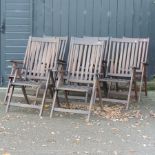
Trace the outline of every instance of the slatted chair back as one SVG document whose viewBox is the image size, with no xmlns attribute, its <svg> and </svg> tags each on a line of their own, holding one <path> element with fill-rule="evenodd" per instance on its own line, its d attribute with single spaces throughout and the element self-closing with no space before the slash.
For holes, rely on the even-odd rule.
<svg viewBox="0 0 155 155">
<path fill-rule="evenodd" d="M 132 41 L 138 41 L 138 51 L 136 56 L 135 54 L 134 66 L 136 67 L 136 71 L 138 72 L 142 72 L 143 64 L 143 63 L 147 63 L 148 52 L 149 42 L 149 38 L 128 38 L 124 37 L 125 40 Z"/>
<path fill-rule="evenodd" d="M 101 67 L 103 55 L 103 50 L 104 46 L 103 42 L 99 41 L 95 42 L 89 41 L 84 41 L 82 38 L 81 40 L 75 41 L 72 42 L 72 45 L 70 49 L 70 59 L 69 59 L 67 71 L 68 71 L 68 81 L 75 82 L 88 83 L 92 83 L 98 74 L 101 74 Z"/>
<path fill-rule="evenodd" d="M 66 50 L 68 39 L 68 37 L 56 37 L 59 38 L 59 54 L 58 59 L 60 60 L 64 60 Z"/>
<path fill-rule="evenodd" d="M 59 43 L 59 39 L 55 38 L 47 38 L 31 37 L 29 40 L 27 48 L 25 57 L 24 62 L 23 70 L 22 71 L 26 79 L 46 79 L 49 69 L 56 69 L 57 65 L 58 51 Z"/>
<path fill-rule="evenodd" d="M 106 61 L 107 61 L 108 52 L 109 44 L 109 37 L 93 37 L 85 36 L 83 37 L 87 40 L 94 41 L 104 41 L 104 46 L 105 44 L 103 51 L 103 60 Z"/>
<path fill-rule="evenodd" d="M 70 60 L 71 50 L 74 42 L 77 42 L 85 40 L 84 39 L 80 37 L 76 37 L 72 36 L 70 39 L 69 50 L 67 60 L 67 64 L 66 69 L 67 71 Z"/>
<path fill-rule="evenodd" d="M 61 37 L 52 36 L 54 37 L 50 36 L 47 36 L 45 35 L 42 37 L 47 38 L 54 38 L 59 39 L 59 54 L 58 59 L 60 60 L 64 60 L 64 58 L 65 54 L 68 41 L 68 37 L 67 36 Z"/>
<path fill-rule="evenodd" d="M 114 38 L 110 38 L 110 42 L 108 54 L 107 71 L 107 76 L 120 77 L 131 77 L 131 73 L 132 67 L 134 67 L 135 58 L 135 54 L 136 56 L 138 52 L 138 41 L 132 40 Z"/>
</svg>

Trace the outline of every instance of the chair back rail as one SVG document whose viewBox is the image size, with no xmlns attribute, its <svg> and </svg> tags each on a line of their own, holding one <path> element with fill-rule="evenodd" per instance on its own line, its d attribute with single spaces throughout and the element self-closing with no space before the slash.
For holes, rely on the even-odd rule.
<svg viewBox="0 0 155 155">
<path fill-rule="evenodd" d="M 87 40 L 98 41 L 104 41 L 105 46 L 104 47 L 103 52 L 104 50 L 103 55 L 103 60 L 106 61 L 107 61 L 108 52 L 109 44 L 109 37 L 95 37 L 85 36 L 83 37 Z"/>
<path fill-rule="evenodd" d="M 45 78 L 46 80 L 47 74 L 49 69 L 56 69 L 57 65 L 59 43 L 59 39 L 55 38 L 43 38 L 31 37 L 31 39 L 29 39 L 29 42 L 27 48 L 25 57 L 24 62 L 23 70 L 22 71 L 26 79 L 41 79 Z"/>
<path fill-rule="evenodd" d="M 133 66 L 134 68 L 135 57 L 138 53 L 138 41 L 133 40 L 129 40 L 121 38 L 111 38 L 110 41 L 109 49 L 108 54 L 107 71 L 107 75 L 112 76 L 127 77 L 131 77 L 131 72 Z"/>
<path fill-rule="evenodd" d="M 66 50 L 68 39 L 68 37 L 58 37 L 59 39 L 59 54 L 58 59 L 63 60 L 64 60 L 64 58 Z"/>
<path fill-rule="evenodd" d="M 67 67 L 68 75 L 68 79 L 69 81 L 73 80 L 82 81 L 93 81 L 96 76 L 100 74 L 101 74 L 101 70 L 103 54 L 104 43 L 101 41 L 96 41 L 96 42 L 88 40 L 87 41 L 82 38 L 81 39 L 80 41 L 78 38 L 78 41 L 72 41 L 72 44 L 70 50 L 70 58 L 68 61 L 68 69 Z"/>
<path fill-rule="evenodd" d="M 138 41 L 138 51 L 136 56 L 135 54 L 134 65 L 137 69 L 137 71 L 142 71 L 143 65 L 143 63 L 147 63 L 148 52 L 149 42 L 149 38 L 128 38 L 124 37 L 125 40 L 134 41 Z"/>
<path fill-rule="evenodd" d="M 64 58 L 65 54 L 68 41 L 68 37 L 66 36 L 61 37 L 55 36 L 47 36 L 45 35 L 42 37 L 47 38 L 55 38 L 59 39 L 59 54 L 58 59 L 60 60 L 64 60 Z"/>
</svg>

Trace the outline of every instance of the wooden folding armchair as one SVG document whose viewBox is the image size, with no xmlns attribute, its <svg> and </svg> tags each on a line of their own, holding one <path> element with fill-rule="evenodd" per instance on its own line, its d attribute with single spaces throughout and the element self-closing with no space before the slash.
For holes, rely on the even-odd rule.
<svg viewBox="0 0 155 155">
<path fill-rule="evenodd" d="M 149 38 L 125 38 L 124 36 L 124 40 L 125 39 L 133 41 L 137 41 L 138 43 L 138 51 L 136 56 L 135 54 L 134 65 L 136 68 L 136 72 L 139 76 L 140 74 L 140 81 L 139 96 L 139 102 L 141 97 L 141 92 L 143 84 L 144 81 L 144 89 L 146 97 L 147 95 L 147 67 L 148 63 L 147 62 L 148 52 L 149 42 Z"/>
<path fill-rule="evenodd" d="M 105 81 L 111 83 L 125 83 L 129 84 L 129 88 L 127 100 L 116 99 L 112 98 L 102 98 L 103 101 L 106 101 L 118 103 L 122 103 L 126 105 L 126 109 L 128 109 L 129 105 L 132 88 L 132 85 L 134 85 L 135 95 L 136 101 L 137 99 L 136 78 L 136 66 L 134 66 L 135 56 L 137 54 L 138 50 L 138 41 L 133 41 L 125 39 L 110 38 L 110 42 L 109 47 L 107 65 L 106 78 L 100 79 L 100 81 Z"/>
<path fill-rule="evenodd" d="M 53 38 L 44 38 L 30 37 L 26 51 L 26 52 L 22 69 L 21 70 L 20 72 L 19 68 L 16 68 L 15 71 L 13 78 L 10 81 L 8 90 L 9 90 L 8 94 L 6 95 L 8 96 L 7 103 L 6 112 L 8 111 L 10 106 L 19 106 L 19 107 L 39 109 L 40 111 L 39 115 L 41 116 L 43 110 L 43 106 L 44 104 L 47 91 L 49 85 L 52 85 L 54 82 L 53 76 L 53 72 L 57 70 L 58 49 L 59 45 L 59 39 Z M 44 91 L 42 101 L 40 105 L 35 102 L 32 105 L 29 101 L 26 90 L 27 87 L 34 88 L 36 88 L 36 98 L 37 100 L 39 89 L 44 86 Z M 15 102 L 15 103 L 11 102 L 15 88 L 19 88 L 17 87 L 21 88 L 25 99 L 26 103 L 19 103 Z"/>
<path fill-rule="evenodd" d="M 70 56 L 68 62 L 67 75 L 67 79 L 65 84 L 64 81 L 64 74 L 63 70 L 59 71 L 58 81 L 56 85 L 55 92 L 53 99 L 53 103 L 50 116 L 51 118 L 53 114 L 53 111 L 67 112 L 84 114 L 88 114 L 88 119 L 89 121 L 92 104 L 95 102 L 96 95 L 96 91 L 98 91 L 100 95 L 100 105 L 101 103 L 101 95 L 98 78 L 99 74 L 101 74 L 101 67 L 103 55 L 103 49 L 104 45 L 103 42 L 99 42 L 99 41 L 95 42 L 87 41 L 81 40 L 83 41 L 78 41 L 72 42 L 72 46 L 70 48 L 70 52 L 69 50 Z M 89 105 L 89 110 L 83 110 L 69 109 L 68 96 L 68 92 L 81 92 L 85 93 L 90 91 L 91 97 Z M 64 91 L 68 108 L 59 108 L 55 107 L 56 101 L 58 97 L 58 92 L 60 91 Z M 91 85 L 89 88 L 87 84 Z M 81 84 L 83 85 L 78 85 Z"/>
<path fill-rule="evenodd" d="M 23 61 L 21 60 L 10 60 L 10 63 L 12 63 L 12 67 L 11 72 L 9 76 L 7 89 L 6 94 L 4 100 L 4 105 L 7 101 L 10 90 L 10 84 L 12 80 L 15 76 L 16 69 L 18 69 L 18 72 L 22 72 L 21 71 L 20 69 L 25 68 L 27 66 L 29 57 L 29 50 L 28 50 L 31 45 L 31 41 L 32 37 L 30 36 L 28 41 L 27 48 L 25 54 L 24 60 Z"/>
<path fill-rule="evenodd" d="M 10 83 L 13 78 L 15 74 L 15 72 L 17 68 L 26 67 L 26 66 L 29 62 L 28 63 L 29 57 L 28 59 L 29 53 L 28 55 L 28 50 L 26 50 L 25 56 L 23 61 L 19 60 L 21 61 L 17 60 L 10 60 L 11 64 L 12 62 L 12 67 L 11 74 L 9 76 L 8 86 L 7 88 L 6 95 L 4 99 L 4 104 L 6 103 L 8 96 L 10 90 L 9 89 Z M 58 57 L 59 60 L 64 60 L 65 52 L 66 52 L 66 48 L 68 41 L 68 37 L 54 37 L 44 36 L 45 37 L 43 38 L 50 39 L 54 38 L 59 40 L 59 44 Z M 29 37 L 27 48 L 30 46 L 32 40 L 30 39 L 33 37 Z"/>
</svg>

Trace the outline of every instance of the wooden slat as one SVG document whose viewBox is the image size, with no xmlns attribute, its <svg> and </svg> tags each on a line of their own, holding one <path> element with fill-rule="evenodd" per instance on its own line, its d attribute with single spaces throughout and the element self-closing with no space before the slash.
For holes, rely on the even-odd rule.
<svg viewBox="0 0 155 155">
<path fill-rule="evenodd" d="M 89 112 L 88 111 L 80 110 L 69 109 L 59 108 L 54 108 L 54 111 L 65 112 L 71 113 L 84 114 L 88 114 Z"/>
<path fill-rule="evenodd" d="M 117 65 L 118 67 L 118 65 L 120 53 L 119 52 L 120 43 L 117 43 L 116 47 L 116 51 L 114 65 L 114 74 L 119 72 L 117 72 L 118 69 Z"/>
<path fill-rule="evenodd" d="M 127 100 L 122 100 L 116 99 L 106 98 L 102 98 L 102 101 L 108 102 L 112 102 L 117 103 L 127 104 Z"/>
<path fill-rule="evenodd" d="M 67 90 L 79 92 L 88 92 L 89 91 L 89 87 L 84 86 L 86 87 L 82 86 L 70 85 L 65 86 L 64 84 L 64 86 L 60 86 L 55 89 L 58 90 Z"/>
<path fill-rule="evenodd" d="M 113 82 L 118 83 L 116 82 L 123 83 L 127 83 L 131 80 L 127 79 L 123 79 L 113 78 L 107 79 L 109 78 L 105 78 L 98 80 L 101 81 Z"/>
<path fill-rule="evenodd" d="M 10 104 L 11 106 L 15 106 L 24 108 L 28 108 L 39 109 L 39 111 L 41 107 L 37 105 L 30 105 L 21 103 L 17 103 L 11 102 Z"/>
<path fill-rule="evenodd" d="M 131 69 L 132 66 L 130 66 L 130 62 L 133 57 L 131 57 L 132 49 L 132 43 L 129 43 L 128 45 L 127 54 L 126 61 L 125 72 L 128 73 Z"/>
<path fill-rule="evenodd" d="M 124 45 L 122 42 L 121 44 L 120 47 L 121 45 L 120 50 L 120 54 L 119 63 L 118 70 L 118 74 L 121 74 L 121 68 L 123 59 L 123 55 Z"/>
</svg>

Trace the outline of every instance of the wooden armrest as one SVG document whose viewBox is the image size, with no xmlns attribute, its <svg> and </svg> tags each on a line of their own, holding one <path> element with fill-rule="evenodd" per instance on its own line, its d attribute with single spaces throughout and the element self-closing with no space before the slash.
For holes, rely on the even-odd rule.
<svg viewBox="0 0 155 155">
<path fill-rule="evenodd" d="M 10 60 L 8 61 L 12 63 L 23 64 L 23 61 L 21 60 Z"/>
<path fill-rule="evenodd" d="M 142 64 L 146 66 L 150 64 L 147 62 L 142 62 Z"/>
<path fill-rule="evenodd" d="M 60 64 L 65 65 L 66 63 L 66 61 L 58 59 L 58 64 Z"/>
<path fill-rule="evenodd" d="M 139 68 L 135 66 L 131 66 L 131 68 L 135 70 Z"/>
</svg>

